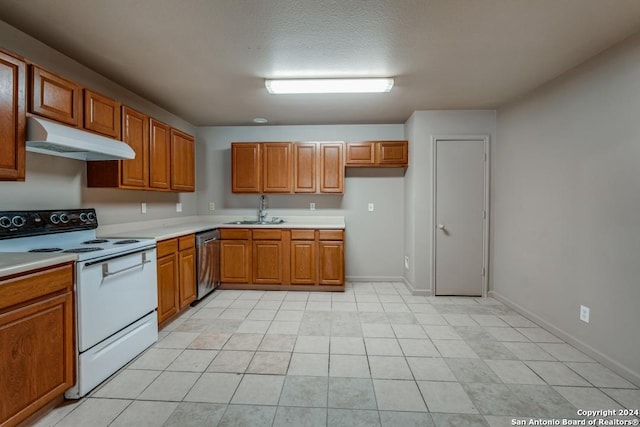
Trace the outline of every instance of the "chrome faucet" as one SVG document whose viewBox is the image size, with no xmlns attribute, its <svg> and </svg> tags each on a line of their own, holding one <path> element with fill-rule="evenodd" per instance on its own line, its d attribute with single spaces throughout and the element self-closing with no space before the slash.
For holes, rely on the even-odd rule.
<svg viewBox="0 0 640 427">
<path fill-rule="evenodd" d="M 261 222 L 266 221 L 266 216 L 267 218 L 268 212 L 264 209 L 266 209 L 266 196 L 261 194 L 258 212 L 258 221 Z"/>
</svg>

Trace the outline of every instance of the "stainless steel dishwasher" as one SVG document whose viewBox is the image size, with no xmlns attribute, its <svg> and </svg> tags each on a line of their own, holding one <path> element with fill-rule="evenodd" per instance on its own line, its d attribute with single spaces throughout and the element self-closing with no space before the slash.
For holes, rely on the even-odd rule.
<svg viewBox="0 0 640 427">
<path fill-rule="evenodd" d="M 210 230 L 196 234 L 196 244 L 197 260 L 196 264 L 197 274 L 197 292 L 196 301 L 192 304 L 197 304 L 200 300 L 220 285 L 220 235 L 218 230 Z"/>
</svg>

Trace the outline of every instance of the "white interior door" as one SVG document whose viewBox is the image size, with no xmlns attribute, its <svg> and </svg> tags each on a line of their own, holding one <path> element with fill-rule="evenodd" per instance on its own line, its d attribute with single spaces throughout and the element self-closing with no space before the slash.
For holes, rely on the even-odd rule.
<svg viewBox="0 0 640 427">
<path fill-rule="evenodd" d="M 485 167 L 485 139 L 435 139 L 435 181 L 434 190 L 435 202 L 434 277 L 435 295 L 483 296 L 485 265 L 485 197 L 486 192 Z"/>
</svg>

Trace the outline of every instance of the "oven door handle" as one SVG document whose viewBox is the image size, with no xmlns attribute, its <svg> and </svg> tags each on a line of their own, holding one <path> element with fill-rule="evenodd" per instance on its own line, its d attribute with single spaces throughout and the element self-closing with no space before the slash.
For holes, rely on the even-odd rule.
<svg viewBox="0 0 640 427">
<path fill-rule="evenodd" d="M 108 262 L 104 262 L 102 265 L 102 277 L 105 278 L 111 276 L 136 268 L 140 267 L 153 261 L 146 259 L 146 252 L 142 252 L 141 256 L 142 262 L 116 271 L 111 272 L 108 270 L 109 266 Z"/>
</svg>

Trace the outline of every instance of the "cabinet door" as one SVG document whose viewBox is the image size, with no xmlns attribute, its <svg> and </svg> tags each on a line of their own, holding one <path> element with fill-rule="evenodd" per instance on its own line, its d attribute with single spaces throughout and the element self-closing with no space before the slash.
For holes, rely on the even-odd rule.
<svg viewBox="0 0 640 427">
<path fill-rule="evenodd" d="M 91 131 L 116 139 L 120 139 L 120 103 L 116 101 L 89 90 L 85 88 L 84 93 L 84 128 Z"/>
<path fill-rule="evenodd" d="M 333 143 L 320 143 L 320 193 L 335 193 L 342 194 L 344 191 L 344 163 L 343 150 L 344 144 L 341 142 Z"/>
<path fill-rule="evenodd" d="M 0 395 L 6 397 L 0 400 L 0 425 L 16 425 L 71 387 L 75 381 L 75 345 L 73 292 L 68 291 L 24 306 L 0 315 L 0 373 Z"/>
<path fill-rule="evenodd" d="M 317 190 L 316 180 L 317 176 L 317 144 L 312 142 L 308 143 L 296 142 L 293 147 L 294 151 L 294 187 L 293 191 L 296 193 L 315 193 Z"/>
<path fill-rule="evenodd" d="M 187 134 L 172 128 L 171 131 L 171 189 L 176 191 L 187 192 L 191 192 L 195 191 L 195 141 L 193 137 Z"/>
<path fill-rule="evenodd" d="M 221 240 L 221 282 L 226 283 L 250 283 L 251 269 L 251 252 L 248 240 Z"/>
<path fill-rule="evenodd" d="M 253 241 L 253 256 L 252 260 L 253 270 L 253 283 L 260 284 L 280 284 L 283 282 L 282 271 L 283 266 L 282 245 L 282 241 L 267 240 L 265 241 Z"/>
<path fill-rule="evenodd" d="M 164 189 L 168 190 L 170 187 L 170 171 L 171 167 L 170 156 L 170 127 L 167 125 L 152 118 L 150 122 L 149 163 L 149 187 L 156 189 Z"/>
<path fill-rule="evenodd" d="M 296 284 L 313 285 L 317 283 L 316 243 L 315 241 L 291 241 L 291 261 L 290 265 L 291 269 L 291 283 Z"/>
<path fill-rule="evenodd" d="M 196 299 L 196 281 L 195 277 L 196 261 L 196 257 L 195 248 L 191 248 L 179 251 L 180 291 L 180 309 L 188 305 Z"/>
<path fill-rule="evenodd" d="M 373 142 L 346 142 L 346 166 L 373 166 L 375 162 L 375 146 Z"/>
<path fill-rule="evenodd" d="M 176 314 L 179 309 L 178 289 L 179 277 L 177 255 L 173 253 L 157 259 L 158 304 L 158 323 L 161 324 Z"/>
<path fill-rule="evenodd" d="M 24 62 L 0 51 L 0 180 L 25 180 L 25 135 L 26 123 L 25 92 L 26 88 L 25 73 L 26 66 Z"/>
<path fill-rule="evenodd" d="M 408 166 L 408 141 L 380 141 L 376 143 L 376 164 L 392 166 Z"/>
<path fill-rule="evenodd" d="M 124 105 L 122 109 L 123 129 L 123 136 L 122 140 L 128 144 L 135 152 L 135 158 L 130 160 L 122 160 L 121 171 L 121 183 L 123 186 L 144 188 L 148 186 L 149 178 L 148 167 L 149 150 L 148 117 Z"/>
<path fill-rule="evenodd" d="M 262 186 L 263 193 L 292 193 L 292 166 L 291 143 L 263 143 L 262 148 L 263 177 Z"/>
<path fill-rule="evenodd" d="M 261 183 L 261 147 L 261 143 L 232 143 L 232 193 L 260 193 L 262 188 Z"/>
<path fill-rule="evenodd" d="M 344 242 L 340 241 L 319 241 L 319 268 L 320 278 L 319 283 L 325 285 L 340 285 L 344 284 Z"/>
<path fill-rule="evenodd" d="M 81 103 L 81 87 L 76 83 L 58 76 L 43 69 L 36 66 L 31 66 L 31 95 L 29 112 L 64 123 L 78 128 L 82 123 L 81 116 L 82 112 Z"/>
</svg>

